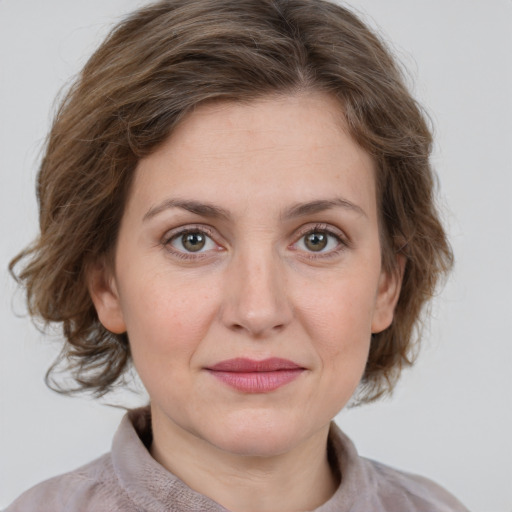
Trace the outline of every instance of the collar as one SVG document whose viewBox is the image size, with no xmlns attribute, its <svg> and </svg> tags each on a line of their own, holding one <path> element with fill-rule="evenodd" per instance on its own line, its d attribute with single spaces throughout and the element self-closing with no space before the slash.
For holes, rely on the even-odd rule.
<svg viewBox="0 0 512 512">
<path fill-rule="evenodd" d="M 142 509 L 151 512 L 177 511 L 184 512 L 200 510 L 206 512 L 228 512 L 226 509 L 211 499 L 193 490 L 177 477 L 162 466 L 151 457 L 149 450 L 152 440 L 150 407 L 130 410 L 123 419 L 113 439 L 111 454 L 115 473 L 121 486 L 135 504 Z M 330 429 L 328 441 L 328 454 L 332 466 L 341 476 L 339 487 L 333 496 L 313 512 L 349 512 L 362 485 L 367 478 L 361 459 L 352 443 L 333 422 Z"/>
</svg>

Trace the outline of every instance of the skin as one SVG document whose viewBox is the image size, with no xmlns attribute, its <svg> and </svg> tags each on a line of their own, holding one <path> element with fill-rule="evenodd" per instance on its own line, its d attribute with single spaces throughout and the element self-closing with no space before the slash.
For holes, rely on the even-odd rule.
<svg viewBox="0 0 512 512">
<path fill-rule="evenodd" d="M 134 364 L 150 396 L 154 435 L 152 456 L 190 486 L 234 511 L 311 510 L 329 499 L 337 485 L 325 455 L 330 420 L 347 404 L 362 377 L 372 334 L 389 327 L 400 288 L 400 277 L 382 271 L 373 160 L 347 134 L 338 102 L 322 93 L 264 98 L 248 104 L 219 103 L 200 106 L 182 122 L 166 142 L 139 163 L 120 229 L 113 270 L 99 263 L 89 276 L 89 288 L 102 324 L 114 333 L 128 332 Z M 278 356 L 295 362 L 305 369 L 298 378 L 270 393 L 243 393 L 216 379 L 206 368 L 235 356 L 259 360 Z M 197 252 L 183 245 L 182 230 L 205 235 L 205 246 Z M 307 245 L 305 234 L 313 232 L 326 238 L 326 247 Z"/>
</svg>

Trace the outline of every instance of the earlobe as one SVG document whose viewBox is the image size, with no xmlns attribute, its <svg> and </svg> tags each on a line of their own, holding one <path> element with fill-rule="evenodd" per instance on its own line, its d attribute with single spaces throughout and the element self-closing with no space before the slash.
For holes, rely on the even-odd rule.
<svg viewBox="0 0 512 512">
<path fill-rule="evenodd" d="M 87 274 L 87 286 L 101 324 L 108 330 L 116 334 L 120 334 L 126 332 L 126 327 L 123 315 L 118 291 L 113 274 L 107 267 L 106 262 L 97 262 L 88 269 Z"/>
<path fill-rule="evenodd" d="M 406 262 L 406 258 L 402 255 L 397 255 L 397 267 L 395 271 L 389 272 L 382 270 L 380 277 L 375 307 L 372 322 L 372 335 L 383 331 L 389 327 L 393 321 L 394 311 L 400 295 L 401 288 Z"/>
</svg>

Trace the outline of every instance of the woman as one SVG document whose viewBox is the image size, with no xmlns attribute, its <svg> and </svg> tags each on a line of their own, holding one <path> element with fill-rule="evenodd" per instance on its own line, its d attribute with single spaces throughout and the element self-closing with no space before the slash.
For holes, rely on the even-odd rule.
<svg viewBox="0 0 512 512">
<path fill-rule="evenodd" d="M 407 91 L 394 61 L 377 38 L 349 11 L 324 1 L 178 0 L 160 2 L 138 11 L 118 26 L 91 58 L 55 118 L 38 178 L 41 238 L 12 262 L 26 288 L 31 314 L 62 324 L 66 340 L 63 355 L 80 389 L 103 395 L 112 389 L 132 361 L 150 396 L 151 406 L 128 413 L 115 436 L 112 452 L 83 468 L 34 487 L 6 510 L 281 510 L 411 511 L 466 510 L 456 499 L 430 481 L 362 459 L 331 420 L 355 394 L 359 403 L 374 400 L 391 390 L 403 366 L 409 364 L 414 327 L 441 274 L 450 268 L 452 256 L 433 203 L 433 177 L 428 161 L 432 139 L 420 109 Z"/>
</svg>

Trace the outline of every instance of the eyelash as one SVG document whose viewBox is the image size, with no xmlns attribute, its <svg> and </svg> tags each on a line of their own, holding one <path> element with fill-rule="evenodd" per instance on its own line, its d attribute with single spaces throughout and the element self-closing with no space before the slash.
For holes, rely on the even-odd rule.
<svg viewBox="0 0 512 512">
<path fill-rule="evenodd" d="M 205 235 L 215 243 L 219 247 L 215 240 L 215 234 L 208 226 L 200 225 L 195 226 L 194 225 L 183 228 L 178 228 L 166 234 L 161 243 L 173 256 L 186 261 L 196 261 L 209 256 L 209 251 L 199 252 L 188 252 L 177 250 L 171 246 L 172 242 L 189 233 L 200 233 Z M 288 247 L 295 251 L 301 250 L 293 247 L 305 237 L 314 233 L 322 233 L 337 240 L 337 247 L 326 252 L 302 251 L 302 257 L 312 260 L 319 259 L 325 259 L 336 256 L 349 247 L 349 243 L 345 237 L 325 224 L 317 224 L 312 227 L 309 227 L 300 232 L 294 243 Z"/>
</svg>

